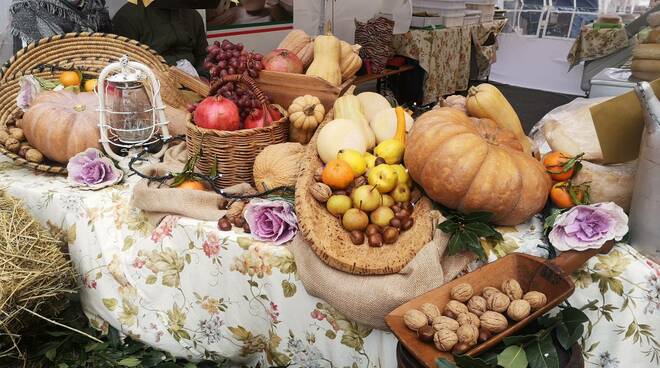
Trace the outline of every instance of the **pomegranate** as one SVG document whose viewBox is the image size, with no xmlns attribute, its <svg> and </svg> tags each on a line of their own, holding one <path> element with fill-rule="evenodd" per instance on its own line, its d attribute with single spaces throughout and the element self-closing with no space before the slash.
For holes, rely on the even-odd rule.
<svg viewBox="0 0 660 368">
<path fill-rule="evenodd" d="M 302 62 L 296 54 L 286 49 L 276 49 L 265 55 L 262 62 L 265 70 L 293 73 L 303 73 L 304 66 Z"/>
<path fill-rule="evenodd" d="M 249 129 L 263 127 L 271 125 L 273 121 L 269 113 L 263 108 L 259 108 L 251 111 L 249 115 L 246 118 L 244 122 L 244 128 Z"/>
<path fill-rule="evenodd" d="M 211 96 L 206 98 L 197 105 L 193 115 L 196 125 L 202 128 L 220 130 L 225 130 L 229 131 L 239 129 L 240 118 L 239 115 L 239 110 L 235 103 L 230 100 L 220 96 Z"/>
</svg>

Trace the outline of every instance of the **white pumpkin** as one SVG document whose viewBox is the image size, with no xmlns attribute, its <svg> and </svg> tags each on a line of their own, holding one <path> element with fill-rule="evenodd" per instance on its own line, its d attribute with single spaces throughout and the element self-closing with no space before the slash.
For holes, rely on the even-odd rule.
<svg viewBox="0 0 660 368">
<path fill-rule="evenodd" d="M 379 94 L 374 92 L 363 92 L 357 95 L 357 96 L 361 103 L 363 108 L 364 114 L 368 121 L 371 122 L 377 114 L 386 109 L 393 108 L 389 102 L 386 98 Z"/>
<path fill-rule="evenodd" d="M 397 125 L 397 120 L 395 108 L 388 108 L 381 111 L 370 121 L 370 125 L 375 135 L 377 144 L 387 139 L 391 139 L 395 136 Z M 411 131 L 414 120 L 408 113 L 404 111 L 406 123 L 406 131 Z"/>
<path fill-rule="evenodd" d="M 356 122 L 346 119 L 336 119 L 329 122 L 320 128 L 317 139 L 317 150 L 322 161 L 326 163 L 336 158 L 338 152 L 342 149 L 352 149 L 365 154 L 367 147 L 366 141 L 361 127 Z"/>
</svg>

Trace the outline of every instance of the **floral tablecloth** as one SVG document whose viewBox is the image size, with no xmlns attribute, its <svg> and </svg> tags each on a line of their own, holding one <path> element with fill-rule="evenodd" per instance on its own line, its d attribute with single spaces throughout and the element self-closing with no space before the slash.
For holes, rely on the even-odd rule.
<svg viewBox="0 0 660 368">
<path fill-rule="evenodd" d="M 406 33 L 393 36 L 394 53 L 417 60 L 426 73 L 424 85 L 424 94 L 423 103 L 425 104 L 437 101 L 442 96 L 467 89 L 470 75 L 470 64 L 472 40 L 484 40 L 487 35 L 491 33 L 499 34 L 507 20 L 499 20 L 494 22 L 460 27 L 453 27 L 435 30 L 419 29 L 412 29 Z M 494 58 L 496 46 L 483 49 L 478 56 Z"/>
<path fill-rule="evenodd" d="M 129 205 L 134 178 L 129 178 L 127 183 L 95 192 L 70 189 L 62 177 L 37 173 L 15 166 L 0 155 L 0 188 L 21 199 L 33 215 L 45 225 L 62 230 L 67 234 L 71 256 L 80 277 L 83 306 L 93 325 L 102 330 L 110 325 L 139 340 L 182 357 L 230 362 L 229 366 L 269 366 L 289 364 L 293 367 L 396 367 L 394 336 L 388 332 L 367 329 L 349 320 L 323 301 L 308 295 L 296 275 L 296 263 L 288 249 L 254 241 L 242 232 L 220 232 L 214 224 L 169 215 L 156 228 L 150 225 L 145 214 Z M 659 268 L 626 244 L 618 244 L 609 254 L 596 257 L 575 275 L 578 291 L 568 300 L 575 306 L 586 308 L 591 321 L 582 341 L 590 366 L 614 368 L 658 366 L 660 347 L 653 333 L 659 328 L 660 296 Z M 501 228 L 506 241 L 488 249 L 492 260 L 515 250 L 544 255 L 539 236 L 542 227 L 539 218 L 516 228 Z"/>
<path fill-rule="evenodd" d="M 567 59 L 571 68 L 583 61 L 594 60 L 606 56 L 629 46 L 629 39 L 625 28 L 607 29 L 593 29 L 592 25 L 587 25 L 582 27 L 580 32 L 569 52 Z"/>
</svg>

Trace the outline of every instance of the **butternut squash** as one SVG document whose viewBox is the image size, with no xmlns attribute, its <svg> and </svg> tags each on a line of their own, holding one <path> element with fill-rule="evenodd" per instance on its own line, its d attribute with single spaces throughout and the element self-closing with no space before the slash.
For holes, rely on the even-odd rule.
<svg viewBox="0 0 660 368">
<path fill-rule="evenodd" d="M 342 40 L 340 43 L 341 56 L 340 59 L 340 68 L 342 75 L 342 80 L 347 80 L 355 75 L 362 65 L 362 60 L 359 55 L 358 52 L 361 47 L 360 45 L 350 45 L 349 43 Z"/>
<path fill-rule="evenodd" d="M 336 120 L 337 119 L 345 119 L 352 120 L 360 126 L 368 149 L 374 148 L 376 142 L 374 133 L 371 128 L 364 114 L 363 108 L 361 103 L 357 96 L 353 95 L 353 91 L 356 86 L 351 86 L 347 92 L 336 100 L 333 107 Z"/>
<path fill-rule="evenodd" d="M 311 37 L 302 30 L 294 29 L 288 33 L 286 37 L 281 41 L 277 48 L 278 49 L 286 49 L 296 54 L 302 50 L 308 44 L 312 42 Z"/>
<path fill-rule="evenodd" d="M 314 41 L 314 59 L 306 71 L 306 75 L 318 77 L 325 80 L 332 85 L 337 87 L 341 85 L 342 80 L 339 62 L 340 62 L 340 44 L 339 39 L 332 35 L 320 35 Z"/>
<path fill-rule="evenodd" d="M 487 83 L 483 83 L 469 89 L 466 104 L 468 115 L 479 118 L 484 118 L 492 120 L 502 129 L 513 133 L 522 145 L 526 153 L 531 153 L 531 143 L 529 139 L 525 134 L 518 116 L 513 108 L 501 92 L 493 85 Z"/>
</svg>

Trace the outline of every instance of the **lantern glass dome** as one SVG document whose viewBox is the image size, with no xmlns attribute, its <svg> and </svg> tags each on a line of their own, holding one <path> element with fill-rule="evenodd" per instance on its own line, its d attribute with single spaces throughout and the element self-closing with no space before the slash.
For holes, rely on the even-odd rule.
<svg viewBox="0 0 660 368">
<path fill-rule="evenodd" d="M 122 143 L 127 144 L 136 144 L 143 143 L 153 136 L 156 125 L 154 117 L 154 111 L 151 99 L 148 94 L 144 82 L 144 78 L 138 71 L 124 70 L 108 78 L 105 84 L 105 106 L 106 120 L 110 133 Z"/>
</svg>

